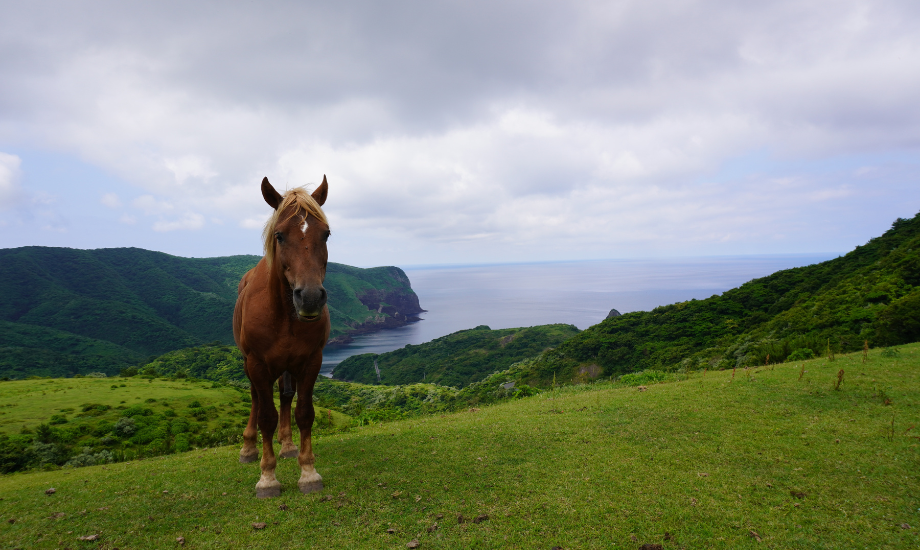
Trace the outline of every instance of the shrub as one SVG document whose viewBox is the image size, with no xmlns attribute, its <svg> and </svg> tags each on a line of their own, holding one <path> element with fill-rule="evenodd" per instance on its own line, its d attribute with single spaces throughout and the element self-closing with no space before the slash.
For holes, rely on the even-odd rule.
<svg viewBox="0 0 920 550">
<path fill-rule="evenodd" d="M 124 410 L 122 414 L 126 417 L 143 416 L 149 416 L 153 414 L 153 411 L 140 405 L 134 405 Z"/>
<path fill-rule="evenodd" d="M 35 458 L 30 448 L 31 438 L 20 436 L 10 436 L 6 434 L 0 434 L 0 473 L 10 473 L 24 469 Z"/>
<path fill-rule="evenodd" d="M 66 452 L 61 444 L 49 443 L 35 442 L 30 450 L 35 464 L 42 466 L 49 464 L 61 464 L 66 458 Z"/>
<path fill-rule="evenodd" d="M 48 423 L 51 425 L 55 425 L 66 424 L 68 421 L 65 415 L 57 414 L 52 415 Z"/>
<path fill-rule="evenodd" d="M 151 442 L 155 439 L 155 430 L 149 427 L 138 430 L 130 439 L 131 443 L 138 445 L 146 445 Z"/>
<path fill-rule="evenodd" d="M 114 428 L 114 424 L 107 421 L 103 421 L 96 425 L 96 427 L 92 430 L 93 435 L 100 437 L 104 436 L 110 433 Z"/>
<path fill-rule="evenodd" d="M 149 364 L 139 371 L 139 374 L 150 377 L 155 377 L 159 376 L 159 372 L 155 366 L 151 364 Z"/>
<path fill-rule="evenodd" d="M 886 348 L 882 350 L 880 356 L 888 358 L 897 358 L 900 354 L 900 350 L 897 348 Z"/>
<path fill-rule="evenodd" d="M 788 362 L 808 360 L 814 358 L 814 351 L 808 348 L 800 348 L 795 350 L 787 357 L 786 361 Z"/>
<path fill-rule="evenodd" d="M 54 430 L 47 424 L 42 423 L 37 426 L 35 430 L 35 440 L 41 443 L 50 443 L 57 440 L 57 432 Z"/>
<path fill-rule="evenodd" d="M 666 380 L 667 376 L 664 372 L 653 370 L 645 370 L 636 373 L 626 374 L 619 377 L 619 381 L 625 385 L 634 386 L 658 383 Z"/>
<path fill-rule="evenodd" d="M 189 431 L 189 423 L 188 419 L 180 417 L 172 421 L 171 427 L 171 431 L 175 434 L 180 434 Z"/>
<path fill-rule="evenodd" d="M 188 434 L 184 433 L 180 433 L 175 436 L 174 440 L 175 450 L 178 452 L 185 452 L 190 450 L 190 444 Z"/>
<path fill-rule="evenodd" d="M 90 447 L 83 447 L 82 452 L 68 460 L 65 466 L 76 467 L 92 466 L 98 464 L 105 464 L 114 462 L 114 456 L 109 450 L 103 450 L 98 453 L 93 454 Z"/>
<path fill-rule="evenodd" d="M 139 371 L 137 367 L 128 367 L 120 370 L 120 377 L 132 377 L 138 375 Z"/>
<path fill-rule="evenodd" d="M 137 429 L 135 421 L 129 417 L 123 417 L 116 422 L 113 429 L 114 433 L 120 437 L 129 437 L 136 432 Z"/>
</svg>

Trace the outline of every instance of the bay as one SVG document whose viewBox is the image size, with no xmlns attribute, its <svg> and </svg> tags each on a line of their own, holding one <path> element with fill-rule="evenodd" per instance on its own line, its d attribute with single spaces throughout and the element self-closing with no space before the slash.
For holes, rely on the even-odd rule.
<svg viewBox="0 0 920 550">
<path fill-rule="evenodd" d="M 321 374 L 330 377 L 335 366 L 349 356 L 362 353 L 382 353 L 401 348 L 408 344 L 420 344 L 456 331 L 486 325 L 493 329 L 522 327 L 554 323 L 572 324 L 583 329 L 602 321 L 611 309 L 617 309 L 621 314 L 636 311 L 649 311 L 659 306 L 695 299 L 704 299 L 780 270 L 813 264 L 833 258 L 836 254 L 759 255 L 668 259 L 610 260 L 438 266 L 413 266 L 404 268 L 425 312 L 419 316 L 423 319 L 403 327 L 357 336 L 349 346 L 325 350 Z"/>
</svg>

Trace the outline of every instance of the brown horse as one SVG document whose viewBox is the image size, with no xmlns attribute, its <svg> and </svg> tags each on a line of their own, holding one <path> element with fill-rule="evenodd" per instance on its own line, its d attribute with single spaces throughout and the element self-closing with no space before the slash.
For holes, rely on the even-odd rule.
<svg viewBox="0 0 920 550">
<path fill-rule="evenodd" d="M 329 226 L 321 207 L 327 198 L 328 186 L 325 176 L 322 183 L 311 195 L 303 188 L 292 189 L 281 196 L 264 177 L 261 186 L 263 198 L 274 210 L 264 229 L 264 258 L 240 280 L 233 322 L 234 338 L 244 358 L 245 371 L 251 383 L 251 410 L 248 423 L 243 433 L 244 443 L 240 453 L 240 462 L 247 463 L 258 459 L 257 426 L 262 435 L 261 477 L 256 485 L 257 497 L 262 498 L 280 495 L 281 483 L 275 478 L 276 460 L 272 440 L 278 425 L 282 457 L 297 456 L 302 472 L 297 485 L 303 493 L 322 490 L 322 477 L 315 471 L 311 440 L 311 431 L 315 413 L 312 403 L 313 388 L 321 366 L 323 349 L 330 333 L 330 319 L 323 285 L 328 257 L 326 242 L 330 234 Z M 293 444 L 291 430 L 291 405 L 296 388 L 297 401 L 294 415 L 300 431 L 300 449 Z M 281 393 L 281 409 L 280 424 L 273 397 L 273 387 L 277 379 Z"/>
</svg>

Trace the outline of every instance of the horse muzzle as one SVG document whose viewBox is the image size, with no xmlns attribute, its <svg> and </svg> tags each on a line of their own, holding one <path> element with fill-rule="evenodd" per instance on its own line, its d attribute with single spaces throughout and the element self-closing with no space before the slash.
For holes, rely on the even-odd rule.
<svg viewBox="0 0 920 550">
<path fill-rule="evenodd" d="M 326 304 L 327 300 L 327 294 L 325 289 L 321 285 L 314 287 L 307 287 L 295 288 L 293 292 L 293 299 L 296 312 L 300 321 L 307 322 L 312 322 L 319 319 Z"/>
</svg>

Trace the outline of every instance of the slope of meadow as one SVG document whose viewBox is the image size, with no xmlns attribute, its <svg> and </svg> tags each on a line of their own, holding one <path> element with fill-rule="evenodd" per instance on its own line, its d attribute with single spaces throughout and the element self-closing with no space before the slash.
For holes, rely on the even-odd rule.
<svg viewBox="0 0 920 550">
<path fill-rule="evenodd" d="M 296 489 L 298 470 L 295 460 L 281 460 L 277 474 L 285 487 L 280 499 L 259 500 L 253 495 L 259 465 L 237 463 L 237 446 L 81 469 L 9 475 L 0 479 L 3 500 L 0 537 L 5 547 L 175 548 L 180 536 L 187 548 L 402 548 L 415 539 L 421 548 L 635 548 L 649 542 L 666 548 L 916 548 L 920 543 L 920 440 L 920 346 L 913 343 L 883 357 L 873 350 L 865 364 L 859 354 L 758 368 L 691 373 L 676 381 L 640 387 L 608 382 L 568 387 L 476 410 L 363 427 L 316 437 L 317 467 L 327 484 L 324 492 L 303 496 Z M 97 542 L 79 542 L 77 537 L 98 535 Z"/>
</svg>

